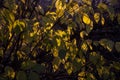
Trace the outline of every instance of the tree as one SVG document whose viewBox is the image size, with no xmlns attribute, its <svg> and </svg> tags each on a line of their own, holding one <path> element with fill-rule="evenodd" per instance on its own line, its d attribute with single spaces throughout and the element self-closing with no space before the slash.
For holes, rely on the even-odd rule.
<svg viewBox="0 0 120 80">
<path fill-rule="evenodd" d="M 120 39 L 119 35 L 120 33 L 120 14 L 118 10 L 116 14 L 116 9 L 110 5 L 106 4 L 107 2 L 103 1 L 94 5 L 94 0 L 84 0 L 80 3 L 76 2 L 78 1 L 71 0 L 67 2 L 63 0 L 53 0 L 51 5 L 45 9 L 40 5 L 38 4 L 38 0 L 4 0 L 4 2 L 0 3 L 6 7 L 0 8 L 0 80 L 49 80 L 47 79 L 54 80 L 93 80 L 107 80 L 109 79 L 114 80 L 119 79 L 120 69 Z"/>
</svg>

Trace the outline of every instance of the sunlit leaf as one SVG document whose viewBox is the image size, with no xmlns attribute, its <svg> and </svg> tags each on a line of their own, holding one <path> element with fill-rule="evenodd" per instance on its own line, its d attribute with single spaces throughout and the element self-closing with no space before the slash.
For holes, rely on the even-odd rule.
<svg viewBox="0 0 120 80">
<path fill-rule="evenodd" d="M 39 13 L 40 12 L 43 16 L 45 12 L 43 8 L 41 7 L 43 6 L 37 5 L 39 6 L 35 7 L 36 11 Z"/>
<path fill-rule="evenodd" d="M 24 26 L 25 28 L 25 23 L 22 21 L 16 20 L 13 25 L 13 31 L 17 33 L 20 33 L 18 32 L 23 31 Z"/>
<path fill-rule="evenodd" d="M 82 0 L 82 2 L 87 4 L 91 6 L 92 1 L 90 0 Z"/>
<path fill-rule="evenodd" d="M 76 14 L 79 10 L 79 4 L 78 3 L 74 3 L 73 9 L 75 13 L 76 11 Z"/>
<path fill-rule="evenodd" d="M 5 68 L 5 72 L 7 75 L 9 77 L 13 79 L 15 77 L 15 73 L 13 69 L 11 67 L 7 66 Z"/>
<path fill-rule="evenodd" d="M 101 24 L 104 25 L 105 24 L 105 20 L 103 16 L 101 19 Z"/>
<path fill-rule="evenodd" d="M 71 74 L 73 71 L 73 67 L 72 63 L 68 62 L 64 65 L 64 66 L 67 71 L 68 74 Z"/>
<path fill-rule="evenodd" d="M 106 10 L 108 9 L 108 7 L 104 2 L 103 4 L 102 2 L 98 4 L 98 8 Z"/>
<path fill-rule="evenodd" d="M 53 55 L 54 57 L 58 57 L 58 49 L 55 48 L 53 51 Z"/>
<path fill-rule="evenodd" d="M 56 39 L 57 45 L 60 46 L 61 44 L 61 40 L 57 38 Z"/>
<path fill-rule="evenodd" d="M 83 18 L 83 22 L 88 25 L 89 25 L 91 21 L 88 14 L 84 13 Z"/>
<path fill-rule="evenodd" d="M 89 35 L 84 31 L 82 31 L 80 32 L 80 36 L 83 40 L 84 36 L 85 36 Z"/>
<path fill-rule="evenodd" d="M 22 3 L 23 1 L 24 5 L 26 0 L 21 0 Z"/>
<path fill-rule="evenodd" d="M 86 43 L 84 43 L 81 45 L 81 49 L 86 52 L 88 49 L 88 47 Z"/>
<path fill-rule="evenodd" d="M 96 22 L 97 24 L 100 19 L 100 13 L 95 13 L 94 15 L 94 19 Z"/>
<path fill-rule="evenodd" d="M 16 21 L 15 20 L 15 16 L 11 13 L 10 12 L 9 16 L 12 22 Z"/>
<path fill-rule="evenodd" d="M 56 16 L 61 17 L 63 15 L 64 11 L 65 7 L 66 9 L 66 4 L 64 3 L 60 0 L 56 0 L 55 6 L 56 8 L 56 12 L 58 15 Z"/>
<path fill-rule="evenodd" d="M 39 22 L 36 22 L 32 25 L 36 26 L 39 26 Z"/>
<path fill-rule="evenodd" d="M 78 74 L 78 76 L 82 76 L 78 78 L 81 80 L 85 80 L 82 78 L 85 76 L 85 72 L 83 71 Z"/>
</svg>

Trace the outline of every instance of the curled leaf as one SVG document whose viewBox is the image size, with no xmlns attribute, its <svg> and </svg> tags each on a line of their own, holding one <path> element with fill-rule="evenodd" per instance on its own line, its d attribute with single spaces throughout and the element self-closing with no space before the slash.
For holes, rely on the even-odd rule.
<svg viewBox="0 0 120 80">
<path fill-rule="evenodd" d="M 80 31 L 80 36 L 83 40 L 84 36 L 86 36 L 88 35 L 87 32 L 83 31 L 81 33 Z"/>
</svg>

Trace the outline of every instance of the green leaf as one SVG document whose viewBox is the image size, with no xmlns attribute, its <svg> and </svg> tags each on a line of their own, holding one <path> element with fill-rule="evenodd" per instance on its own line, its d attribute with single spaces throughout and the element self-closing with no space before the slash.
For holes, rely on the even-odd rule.
<svg viewBox="0 0 120 80">
<path fill-rule="evenodd" d="M 15 17 L 11 12 L 9 15 L 11 22 L 14 22 L 15 21 Z"/>
<path fill-rule="evenodd" d="M 96 52 L 91 52 L 90 54 L 90 58 L 89 56 L 91 63 L 92 61 L 95 65 L 96 64 L 99 57 L 98 56 Z"/>
<path fill-rule="evenodd" d="M 31 61 L 25 61 L 27 62 L 23 62 L 21 66 L 21 68 L 25 70 L 30 69 L 35 66 L 35 63 Z"/>
<path fill-rule="evenodd" d="M 56 71 L 58 69 L 61 62 L 61 59 L 59 57 L 55 57 L 52 63 L 53 65 L 53 70 Z"/>
<path fill-rule="evenodd" d="M 107 49 L 111 52 L 114 46 L 114 42 L 110 40 L 106 39 L 101 39 L 99 42 L 101 46 L 102 46 Z"/>
<path fill-rule="evenodd" d="M 8 80 L 7 77 L 1 76 L 0 75 L 0 80 Z"/>
<path fill-rule="evenodd" d="M 17 74 L 16 79 L 19 80 L 27 80 L 27 76 L 25 72 L 23 71 L 19 71 Z"/>
<path fill-rule="evenodd" d="M 74 67 L 73 73 L 74 72 L 79 71 L 80 70 L 82 65 L 81 60 L 82 59 L 76 58 L 72 61 L 72 63 Z"/>
<path fill-rule="evenodd" d="M 66 51 L 64 49 L 60 49 L 59 52 L 59 57 L 62 59 L 64 59 L 66 55 Z"/>
<path fill-rule="evenodd" d="M 119 71 L 120 69 L 120 63 L 118 62 L 114 62 L 113 65 L 113 67 Z"/>
<path fill-rule="evenodd" d="M 41 72 L 44 72 L 45 70 L 45 66 L 40 64 L 36 64 L 32 69 L 32 71 L 39 72 L 37 73 Z"/>
<path fill-rule="evenodd" d="M 55 6 L 56 8 L 56 12 L 58 15 L 56 16 L 61 17 L 63 15 L 64 11 L 65 7 L 66 9 L 66 4 L 65 4 L 60 0 L 56 0 Z"/>
<path fill-rule="evenodd" d="M 29 76 L 29 80 L 40 80 L 39 75 L 38 74 L 34 72 L 30 72 Z"/>
</svg>

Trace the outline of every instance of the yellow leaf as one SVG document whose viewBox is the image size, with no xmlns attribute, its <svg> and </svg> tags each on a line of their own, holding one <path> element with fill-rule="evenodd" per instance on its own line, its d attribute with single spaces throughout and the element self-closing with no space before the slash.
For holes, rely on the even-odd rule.
<svg viewBox="0 0 120 80">
<path fill-rule="evenodd" d="M 101 22 L 102 25 L 104 25 L 105 21 L 104 17 L 102 17 Z"/>
<path fill-rule="evenodd" d="M 57 38 L 56 37 L 57 45 L 60 46 L 61 44 L 61 40 Z"/>
<path fill-rule="evenodd" d="M 96 22 L 97 24 L 99 22 L 100 18 L 100 13 L 95 13 L 94 15 L 94 19 Z"/>
<path fill-rule="evenodd" d="M 13 79 L 15 77 L 15 73 L 13 69 L 14 68 L 12 68 L 8 66 L 5 67 L 5 72 L 7 75 L 9 77 Z"/>
<path fill-rule="evenodd" d="M 88 25 L 89 25 L 91 21 L 89 17 L 86 13 L 84 13 L 83 18 L 83 22 Z"/>
<path fill-rule="evenodd" d="M 33 37 L 34 36 L 34 32 L 31 32 L 30 35 L 30 37 Z"/>
<path fill-rule="evenodd" d="M 83 71 L 81 72 L 77 75 L 82 76 L 84 76 L 82 77 L 77 78 L 80 80 L 84 80 L 84 78 L 83 77 L 85 76 L 85 72 Z"/>
<path fill-rule="evenodd" d="M 82 2 L 87 3 L 85 4 L 91 5 L 91 2 L 93 1 L 89 0 L 82 0 Z"/>
<path fill-rule="evenodd" d="M 59 30 L 57 30 L 56 35 L 61 36 L 59 37 L 64 37 L 62 36 L 66 35 L 65 31 Z"/>
<path fill-rule="evenodd" d="M 36 26 L 39 26 L 39 22 L 36 22 L 32 25 Z"/>
<path fill-rule="evenodd" d="M 81 47 L 82 50 L 86 52 L 88 49 L 88 47 L 86 43 L 83 43 Z"/>
<path fill-rule="evenodd" d="M 15 20 L 15 16 L 11 13 L 10 12 L 9 16 L 12 22 L 16 21 Z"/>
<path fill-rule="evenodd" d="M 65 2 L 63 5 L 63 2 L 61 0 L 57 0 L 55 4 L 57 16 L 60 17 L 64 14 L 64 11 L 66 7 L 66 6 Z"/>
<path fill-rule="evenodd" d="M 54 57 L 58 57 L 58 50 L 55 48 L 53 51 L 53 55 Z"/>
<path fill-rule="evenodd" d="M 10 77 L 13 79 L 15 76 L 15 72 L 13 72 L 15 71 L 11 72 Z"/>
<path fill-rule="evenodd" d="M 21 0 L 21 2 L 25 4 L 25 1 L 27 0 Z"/>
<path fill-rule="evenodd" d="M 81 33 L 80 31 L 80 36 L 83 40 L 84 36 L 86 36 L 88 35 L 87 32 L 83 31 Z"/>
<path fill-rule="evenodd" d="M 99 3 L 98 6 L 98 8 L 106 10 L 108 9 L 108 6 L 104 3 Z"/>
</svg>

